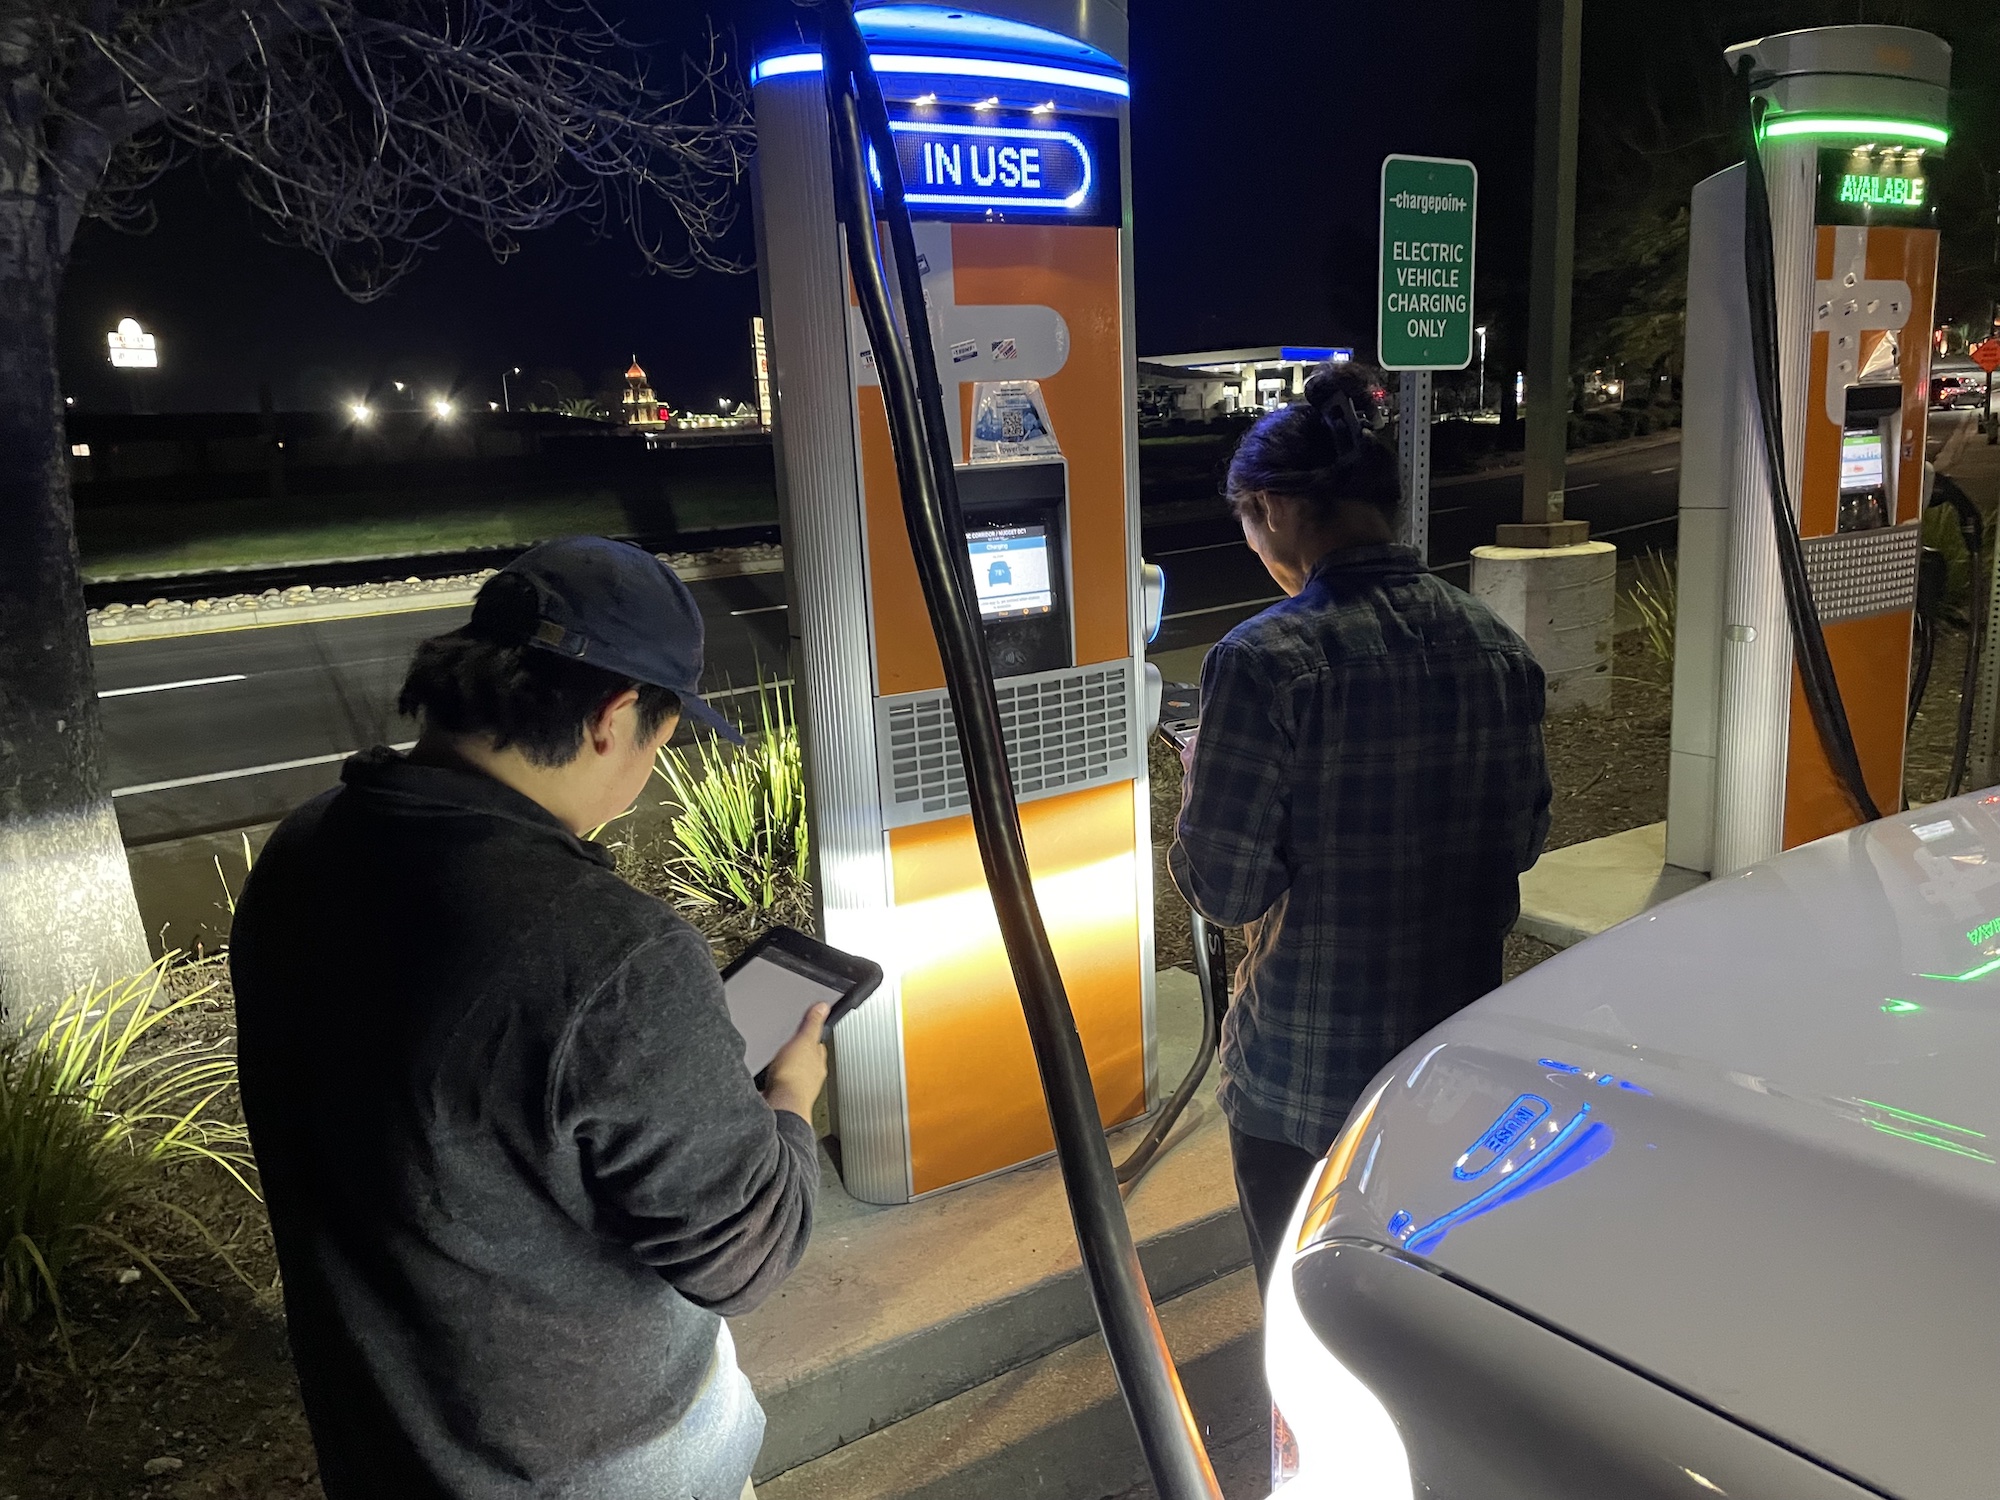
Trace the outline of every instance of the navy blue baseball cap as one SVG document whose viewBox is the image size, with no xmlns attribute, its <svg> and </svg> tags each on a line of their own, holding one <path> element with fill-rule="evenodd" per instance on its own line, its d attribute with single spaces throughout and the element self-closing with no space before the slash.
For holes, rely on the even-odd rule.
<svg viewBox="0 0 2000 1500">
<path fill-rule="evenodd" d="M 684 711 L 739 745 L 744 742 L 736 727 L 698 695 L 704 657 L 704 622 L 690 590 L 670 566 L 641 548 L 626 542 L 586 536 L 552 540 L 535 546 L 489 578 L 476 595 L 469 631 L 489 640 L 530 646 L 676 693 Z"/>
</svg>

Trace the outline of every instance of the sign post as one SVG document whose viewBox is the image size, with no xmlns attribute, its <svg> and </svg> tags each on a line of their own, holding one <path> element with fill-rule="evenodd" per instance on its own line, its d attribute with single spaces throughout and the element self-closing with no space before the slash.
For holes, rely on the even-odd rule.
<svg viewBox="0 0 2000 1500">
<path fill-rule="evenodd" d="M 1428 559 L 1431 462 L 1432 371 L 1468 368 L 1474 355 L 1473 280 L 1476 241 L 1477 170 L 1471 161 L 1390 154 L 1382 165 L 1378 281 L 1378 354 L 1383 369 L 1400 371 L 1399 451 L 1405 499 L 1403 540 Z"/>
<path fill-rule="evenodd" d="M 1993 412 L 1993 378 L 1996 367 L 2000 367 L 2000 338 L 1990 337 L 1971 349 L 1969 357 L 1985 371 L 1985 398 L 1980 419 L 1981 430 L 1985 432 L 1989 445 L 2000 441 L 2000 425 L 1995 424 Z"/>
</svg>

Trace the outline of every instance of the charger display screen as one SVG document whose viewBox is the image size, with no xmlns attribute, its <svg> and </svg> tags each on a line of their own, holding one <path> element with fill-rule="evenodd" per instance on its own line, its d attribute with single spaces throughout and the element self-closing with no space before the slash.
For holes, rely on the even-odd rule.
<svg viewBox="0 0 2000 1500">
<path fill-rule="evenodd" d="M 1877 431 L 1843 433 L 1840 466 L 1840 489 L 1845 492 L 1883 488 L 1884 483 L 1884 459 L 1882 435 Z"/>
<path fill-rule="evenodd" d="M 1039 524 L 989 529 L 971 533 L 967 538 L 975 591 L 984 620 L 1010 619 L 1049 614 L 1054 607 L 1047 529 Z"/>
</svg>

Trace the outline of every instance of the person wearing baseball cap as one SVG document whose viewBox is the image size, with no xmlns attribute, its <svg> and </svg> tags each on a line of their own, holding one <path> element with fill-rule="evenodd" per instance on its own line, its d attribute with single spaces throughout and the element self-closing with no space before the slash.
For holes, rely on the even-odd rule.
<svg viewBox="0 0 2000 1500">
<path fill-rule="evenodd" d="M 398 703 L 422 728 L 408 755 L 380 746 L 347 761 L 340 786 L 297 809 L 269 838 L 238 901 L 231 938 L 241 1092 L 283 1274 L 289 1337 L 328 1500 L 389 1495 L 464 1500 L 560 1493 L 586 1500 L 746 1495 L 764 1424 L 722 1320 L 762 1303 L 798 1263 L 810 1234 L 820 1169 L 810 1116 L 826 1074 L 818 1006 L 755 1087 L 705 939 L 665 905 L 627 885 L 589 832 L 631 807 L 683 715 L 739 741 L 735 728 L 700 697 L 704 626 L 692 595 L 673 570 L 640 548 L 592 537 L 539 545 L 485 581 L 466 626 L 418 646 Z"/>
</svg>

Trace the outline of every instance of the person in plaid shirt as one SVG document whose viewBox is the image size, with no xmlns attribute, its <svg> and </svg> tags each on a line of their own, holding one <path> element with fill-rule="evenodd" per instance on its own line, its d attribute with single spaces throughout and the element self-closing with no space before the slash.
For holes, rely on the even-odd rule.
<svg viewBox="0 0 2000 1500">
<path fill-rule="evenodd" d="M 1394 454 L 1375 436 L 1370 382 L 1356 370 L 1336 366 L 1313 374 L 1301 401 L 1262 418 L 1231 458 L 1226 491 L 1248 541 L 1288 598 L 1235 628 L 1209 652 L 1201 672 L 1202 712 L 1169 865 L 1182 895 L 1213 924 L 1244 927 L 1247 950 L 1223 1027 L 1219 1099 L 1229 1124 L 1235 1177 L 1261 1286 L 1306 1179 L 1373 1075 L 1424 1032 L 1501 982 L 1503 938 L 1519 914 L 1518 875 L 1536 861 L 1548 829 L 1551 792 L 1542 739 L 1545 677 L 1524 642 L 1481 603 L 1431 575 L 1416 551 L 1392 541 L 1401 488 Z"/>
</svg>

